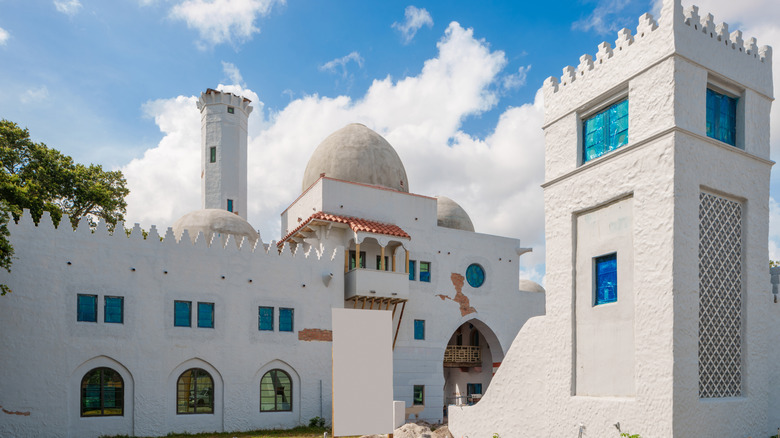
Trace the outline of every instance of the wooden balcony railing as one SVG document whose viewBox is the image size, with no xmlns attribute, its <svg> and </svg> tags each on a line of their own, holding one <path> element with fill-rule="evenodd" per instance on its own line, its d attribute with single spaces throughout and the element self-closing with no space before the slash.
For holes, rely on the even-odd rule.
<svg viewBox="0 0 780 438">
<path fill-rule="evenodd" d="M 479 346 L 468 346 L 448 345 L 446 348 L 443 362 L 445 367 L 467 367 L 480 366 L 482 361 L 481 358 L 481 351 Z"/>
</svg>

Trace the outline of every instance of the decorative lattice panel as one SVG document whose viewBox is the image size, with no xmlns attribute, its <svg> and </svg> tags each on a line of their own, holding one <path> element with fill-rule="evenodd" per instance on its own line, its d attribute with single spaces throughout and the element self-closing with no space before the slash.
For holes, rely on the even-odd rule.
<svg viewBox="0 0 780 438">
<path fill-rule="evenodd" d="M 699 373 L 699 397 L 704 398 L 741 396 L 742 378 L 742 269 L 741 265 L 742 243 L 742 207 L 740 203 L 707 193 L 700 193 L 699 224 L 699 334 L 698 351 Z"/>
</svg>

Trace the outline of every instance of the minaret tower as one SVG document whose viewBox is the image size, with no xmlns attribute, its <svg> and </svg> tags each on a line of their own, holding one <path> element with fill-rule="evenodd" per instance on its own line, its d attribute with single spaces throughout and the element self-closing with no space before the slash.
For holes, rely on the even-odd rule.
<svg viewBox="0 0 780 438">
<path fill-rule="evenodd" d="M 219 209 L 233 212 L 245 219 L 247 218 L 247 125 L 248 117 L 252 110 L 251 101 L 243 97 L 209 88 L 200 97 L 197 105 L 201 115 L 201 164 L 202 209 Z"/>
</svg>

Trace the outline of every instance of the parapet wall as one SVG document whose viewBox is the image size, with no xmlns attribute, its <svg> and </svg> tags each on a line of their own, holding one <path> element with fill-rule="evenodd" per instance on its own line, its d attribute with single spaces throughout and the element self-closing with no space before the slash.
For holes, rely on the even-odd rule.
<svg viewBox="0 0 780 438">
<path fill-rule="evenodd" d="M 252 112 L 253 108 L 250 104 L 252 102 L 248 99 L 228 92 L 223 92 L 208 88 L 206 92 L 202 92 L 198 100 L 197 105 L 198 109 L 202 112 L 207 105 L 219 104 L 223 104 L 235 107 L 241 109 L 243 113 L 247 116 Z"/>
</svg>

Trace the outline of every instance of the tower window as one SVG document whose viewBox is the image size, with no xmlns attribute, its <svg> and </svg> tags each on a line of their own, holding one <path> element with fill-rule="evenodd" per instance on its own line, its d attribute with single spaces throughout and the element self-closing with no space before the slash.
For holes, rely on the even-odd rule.
<svg viewBox="0 0 780 438">
<path fill-rule="evenodd" d="M 294 325 L 294 309 L 290 308 L 279 308 L 279 332 L 292 332 Z"/>
<path fill-rule="evenodd" d="M 413 405 L 424 405 L 424 385 L 414 385 L 413 390 Z"/>
<path fill-rule="evenodd" d="M 233 212 L 233 201 L 232 199 L 228 199 L 227 202 L 227 211 L 232 212 Z"/>
<path fill-rule="evenodd" d="M 431 280 L 431 271 L 430 273 L 431 263 L 429 262 L 421 261 L 420 264 L 420 271 L 419 278 L 421 282 L 430 282 Z"/>
<path fill-rule="evenodd" d="M 706 98 L 706 135 L 710 137 L 728 144 L 734 146 L 736 145 L 736 124 L 737 98 L 731 97 L 708 88 Z"/>
<path fill-rule="evenodd" d="M 198 327 L 203 328 L 214 328 L 214 303 L 206 303 L 198 302 Z"/>
<path fill-rule="evenodd" d="M 97 322 L 97 295 L 85 295 L 79 294 L 77 297 L 77 321 L 88 322 Z"/>
<path fill-rule="evenodd" d="M 425 320 L 416 320 L 418 319 L 414 320 L 414 339 L 417 340 L 424 340 L 425 338 Z"/>
<path fill-rule="evenodd" d="M 583 121 L 583 163 L 603 155 L 628 143 L 628 98 L 621 101 L 610 106 L 606 109 L 590 117 Z"/>
<path fill-rule="evenodd" d="M 616 253 L 594 258 L 595 270 L 595 305 L 617 302 L 617 264 Z"/>
<path fill-rule="evenodd" d="M 408 266 L 409 274 L 409 280 L 414 281 L 416 280 L 416 261 L 414 260 L 409 260 L 409 268 Z"/>
<path fill-rule="evenodd" d="M 234 114 L 234 107 L 230 106 L 227 107 L 227 112 L 230 114 Z"/>
<path fill-rule="evenodd" d="M 258 329 L 261 331 L 273 331 L 274 327 L 273 321 L 274 307 L 259 307 L 259 316 Z"/>
<path fill-rule="evenodd" d="M 215 163 L 216 161 L 216 147 L 210 147 L 210 163 Z"/>
<path fill-rule="evenodd" d="M 174 301 L 174 327 L 191 327 L 191 302 L 187 301 Z"/>
<path fill-rule="evenodd" d="M 109 323 L 116 323 L 123 324 L 123 297 L 116 297 L 104 296 L 105 303 L 104 312 L 104 322 Z"/>
</svg>

